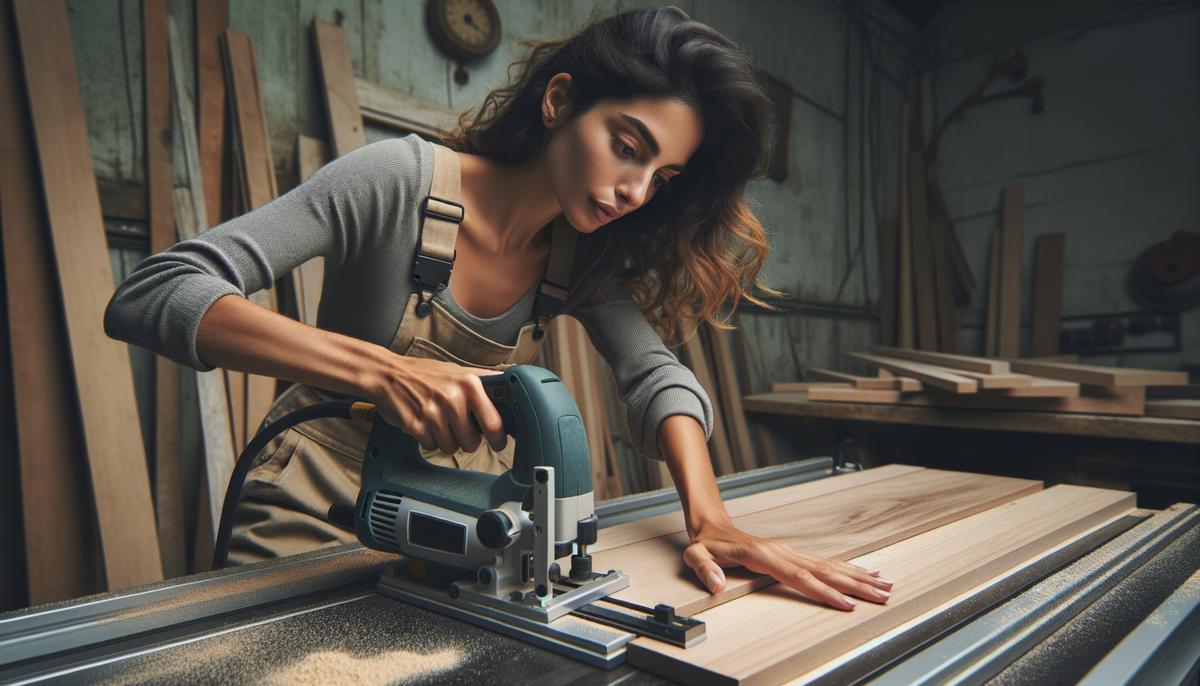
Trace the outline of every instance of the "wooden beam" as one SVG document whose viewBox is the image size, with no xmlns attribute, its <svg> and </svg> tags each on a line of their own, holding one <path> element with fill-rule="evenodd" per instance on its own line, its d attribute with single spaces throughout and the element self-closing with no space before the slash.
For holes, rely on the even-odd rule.
<svg viewBox="0 0 1200 686">
<path fill-rule="evenodd" d="M 44 197 L 59 282 L 93 492 L 108 589 L 118 589 L 163 579 L 145 451 L 142 443 L 129 355 L 125 344 L 107 337 L 99 324 L 115 290 L 92 163 L 91 150 L 73 53 L 62 43 L 72 35 L 64 2 L 49 0 L 14 0 L 13 6 L 43 183 Z"/>
<path fill-rule="evenodd" d="M 876 377 L 866 377 L 823 369 L 808 369 L 808 376 L 815 381 L 829 381 L 849 384 L 858 389 L 873 390 L 897 390 L 897 385 L 895 380 Z"/>
<path fill-rule="evenodd" d="M 298 267 L 300 293 L 298 297 L 301 313 L 301 320 L 310 325 L 316 326 L 320 298 L 323 288 L 324 266 L 324 258 L 319 256 L 306 261 Z M 324 141 L 299 134 L 297 140 L 298 179 L 302 183 L 307 180 L 321 167 L 331 159 L 328 144 Z"/>
<path fill-rule="evenodd" d="M 1035 395 L 1029 392 L 1036 389 L 1015 389 L 1009 392 L 993 392 L 970 395 L 955 395 L 931 389 L 925 393 L 902 398 L 899 404 L 935 407 L 948 407 L 1006 411 L 1114 415 L 1141 417 L 1144 413 L 1144 387 L 1109 388 L 1089 386 L 1080 388 L 1074 396 L 1059 397 L 1055 395 Z"/>
<path fill-rule="evenodd" d="M 1041 482 L 928 469 L 733 518 L 735 526 L 752 535 L 766 538 L 806 554 L 843 560 L 869 552 L 1041 490 Z M 710 594 L 679 559 L 689 540 L 685 532 L 658 537 L 594 554 L 593 566 L 598 569 L 620 569 L 636 580 L 631 587 L 616 594 L 617 598 L 643 604 L 665 603 L 688 615 L 719 605 L 775 583 L 773 579 L 740 569 L 726 569 L 727 585 L 719 595 Z"/>
<path fill-rule="evenodd" d="M 984 342 L 983 348 L 985 356 L 993 356 L 997 354 L 997 350 L 999 315 L 1000 264 L 999 231 L 992 231 L 989 242 L 989 265 L 986 307 L 985 311 Z"/>
<path fill-rule="evenodd" d="M 1022 374 L 986 374 L 956 369 L 955 373 L 976 380 L 981 390 L 1005 389 L 1018 389 L 1031 388 L 1034 384 L 1034 377 Z"/>
<path fill-rule="evenodd" d="M 923 350 L 935 351 L 939 349 L 937 322 L 937 299 L 933 255 L 933 241 L 930 234 L 924 177 L 924 162 L 920 151 L 910 151 L 909 172 L 913 267 L 915 282 L 916 336 L 916 348 Z"/>
<path fill-rule="evenodd" d="M 878 302 L 879 306 L 879 341 L 885 345 L 895 345 L 897 336 L 897 279 L 899 228 L 896 222 L 885 220 L 878 223 L 880 275 Z"/>
<path fill-rule="evenodd" d="M 17 455 L 13 456 L 19 468 L 25 552 L 24 559 L 29 605 L 35 605 L 80 597 L 100 590 L 88 541 L 93 526 L 86 460 L 76 423 L 67 335 L 61 320 L 54 260 L 40 203 L 40 184 L 16 41 L 7 3 L 0 3 L 0 225 L 10 356 Z"/>
<path fill-rule="evenodd" d="M 335 157 L 339 157 L 365 144 L 362 114 L 359 107 L 348 39 L 342 27 L 318 19 L 312 21 L 312 30 L 324 95 L 331 147 Z"/>
<path fill-rule="evenodd" d="M 201 147 L 199 165 L 201 172 L 206 180 L 204 201 L 206 218 L 212 223 L 198 226 L 200 232 L 221 222 L 224 205 L 222 200 L 224 157 L 226 150 L 226 86 L 220 46 L 220 36 L 229 24 L 229 0 L 203 0 L 195 3 L 196 98 L 197 102 L 198 139 Z"/>
<path fill-rule="evenodd" d="M 871 351 L 880 355 L 896 358 L 907 359 L 928 364 L 975 372 L 982 374 L 1006 374 L 1010 372 L 1009 364 L 1005 361 L 971 356 L 878 346 L 871 346 Z"/>
<path fill-rule="evenodd" d="M 1060 328 L 1063 310 L 1063 292 L 1065 241 L 1065 233 L 1042 234 L 1035 240 L 1034 281 L 1032 303 L 1031 353 L 1033 357 L 1051 356 L 1058 354 Z"/>
<path fill-rule="evenodd" d="M 356 78 L 355 83 L 357 97 L 364 121 L 401 132 L 414 132 L 436 141 L 441 139 L 456 126 L 459 113 L 437 102 L 427 100 L 372 82 Z"/>
<path fill-rule="evenodd" d="M 639 638 L 628 645 L 629 664 L 690 684 L 776 684 L 796 678 L 998 576 L 1131 512 L 1135 506 L 1134 493 L 1063 485 L 967 517 L 851 560 L 854 564 L 880 569 L 895 583 L 893 596 L 887 604 L 860 602 L 853 612 L 839 612 L 802 600 L 797 592 L 779 585 L 698 615 L 708 626 L 707 640 L 685 649 L 647 638 Z"/>
<path fill-rule="evenodd" d="M 1019 375 L 1030 380 L 1027 385 L 1010 387 L 1004 389 L 1003 395 L 1010 397 L 1052 397 L 1069 398 L 1080 397 L 1080 385 L 1073 382 Z"/>
<path fill-rule="evenodd" d="M 1022 182 L 1008 184 L 1004 190 L 1002 222 L 999 242 L 1000 252 L 999 290 L 997 340 L 997 356 L 1008 358 L 1020 356 L 1020 287 L 1022 276 L 1024 188 Z"/>
<path fill-rule="evenodd" d="M 890 403 L 900 401 L 901 391 L 895 389 L 887 390 L 848 388 L 816 387 L 808 390 L 808 399 L 812 401 L 857 402 L 869 402 Z"/>
<path fill-rule="evenodd" d="M 176 242 L 174 207 L 174 170 L 172 152 L 173 131 L 167 0 L 143 0 L 143 52 L 147 205 L 150 235 L 150 252 L 154 254 L 164 251 Z M 154 473 L 153 483 L 159 542 L 164 574 L 168 579 L 186 574 L 186 558 L 182 471 L 183 450 L 181 428 L 180 367 L 167 357 L 155 356 Z"/>
<path fill-rule="evenodd" d="M 976 392 L 978 385 L 975 380 L 955 373 L 944 368 L 913 361 L 862 353 L 848 353 L 849 356 L 889 370 L 894 373 L 917 379 L 923 383 L 945 389 L 957 393 L 972 393 Z"/>
<path fill-rule="evenodd" d="M 1113 386 L 1182 385 L 1188 383 L 1187 372 L 1097 366 L 1063 362 L 1036 361 L 1030 360 L 1011 360 L 1010 365 L 1013 371 L 1050 378 L 1102 386 Z"/>
<path fill-rule="evenodd" d="M 937 331 L 939 350 L 948 353 L 957 353 L 959 349 L 958 339 L 959 331 L 959 322 L 957 304 L 960 287 L 953 272 L 954 268 L 951 261 L 950 234 L 953 230 L 945 219 L 933 214 L 929 220 L 929 228 L 934 276 L 937 313 Z"/>
<path fill-rule="evenodd" d="M 909 159 L 911 123 L 909 110 L 906 104 L 901 104 L 900 140 L 899 199 L 900 215 L 898 245 L 897 326 L 896 344 L 902 347 L 913 347 L 915 343 L 914 325 L 913 268 L 912 235 L 910 205 Z"/>
</svg>

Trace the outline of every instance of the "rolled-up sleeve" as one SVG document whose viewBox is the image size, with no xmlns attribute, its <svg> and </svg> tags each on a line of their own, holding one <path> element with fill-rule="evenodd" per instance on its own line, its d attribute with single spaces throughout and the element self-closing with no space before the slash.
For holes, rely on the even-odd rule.
<svg viewBox="0 0 1200 686">
<path fill-rule="evenodd" d="M 704 427 L 706 437 L 711 436 L 713 420 L 711 401 L 691 370 L 684 366 L 666 346 L 624 286 L 614 283 L 605 287 L 603 299 L 598 293 L 591 294 L 569 313 L 585 327 L 593 344 L 613 369 L 621 399 L 627 404 L 627 417 L 632 437 L 640 454 L 655 459 L 663 459 L 658 444 L 658 430 L 663 421 L 673 415 L 691 416 Z"/>
</svg>

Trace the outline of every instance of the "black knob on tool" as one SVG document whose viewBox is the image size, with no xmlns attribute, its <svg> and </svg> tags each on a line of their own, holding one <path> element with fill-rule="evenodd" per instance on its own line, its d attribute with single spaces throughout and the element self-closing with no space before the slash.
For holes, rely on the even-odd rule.
<svg viewBox="0 0 1200 686">
<path fill-rule="evenodd" d="M 575 581 L 590 581 L 592 578 L 592 559 L 590 555 L 584 554 L 576 554 L 571 557 L 571 561 L 570 578 Z"/>
<path fill-rule="evenodd" d="M 577 535 L 575 542 L 581 545 L 591 545 L 597 542 L 598 534 L 598 516 L 594 515 L 577 521 Z"/>
<path fill-rule="evenodd" d="M 497 550 L 503 549 L 511 545 L 515 537 L 514 524 L 509 515 L 502 510 L 490 510 L 483 513 L 477 522 L 476 529 L 477 537 L 486 547 Z"/>
</svg>

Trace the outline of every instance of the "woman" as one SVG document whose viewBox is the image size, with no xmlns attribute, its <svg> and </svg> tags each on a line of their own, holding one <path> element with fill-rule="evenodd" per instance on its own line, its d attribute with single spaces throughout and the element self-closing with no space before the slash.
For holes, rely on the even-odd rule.
<svg viewBox="0 0 1200 686">
<path fill-rule="evenodd" d="M 891 585 L 874 571 L 801 553 L 736 529 L 723 507 L 705 444 L 711 428 L 711 403 L 693 376 L 664 346 L 716 317 L 722 302 L 749 298 L 767 251 L 763 229 L 747 209 L 742 192 L 766 159 L 766 101 L 749 57 L 723 36 L 674 8 L 631 11 L 593 24 L 568 40 L 536 44 L 511 84 L 496 91 L 439 147 L 414 136 L 367 145 L 329 164 L 305 183 L 275 201 L 149 258 L 120 286 L 105 315 L 106 332 L 201 370 L 223 367 L 296 382 L 276 402 L 267 420 L 335 394 L 370 399 L 384 419 L 418 438 L 431 462 L 498 473 L 512 464 L 498 413 L 484 395 L 479 377 L 507 364 L 532 362 L 549 317 L 566 312 L 580 320 L 614 372 L 640 452 L 667 462 L 681 499 L 691 543 L 683 559 L 713 594 L 724 589 L 723 566 L 741 566 L 772 576 L 811 598 L 848 611 L 858 598 L 885 603 Z M 273 440 L 249 476 L 238 511 L 230 558 L 245 562 L 353 539 L 325 518 L 331 502 L 354 503 L 367 429 L 349 420 L 325 419 L 295 427 Z M 256 306 L 244 297 L 318 254 L 327 268 L 316 328 Z"/>
</svg>

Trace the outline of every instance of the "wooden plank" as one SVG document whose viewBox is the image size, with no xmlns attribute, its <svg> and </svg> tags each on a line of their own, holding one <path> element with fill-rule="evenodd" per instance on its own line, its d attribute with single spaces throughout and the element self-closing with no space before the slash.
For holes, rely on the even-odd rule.
<svg viewBox="0 0 1200 686">
<path fill-rule="evenodd" d="M 1004 395 L 1011 397 L 1061 397 L 1065 398 L 1076 397 L 1080 396 L 1080 385 L 1073 382 L 1022 375 L 1016 375 L 1029 380 L 1028 384 L 1004 389 Z"/>
<path fill-rule="evenodd" d="M 878 223 L 880 279 L 878 303 L 879 311 L 879 339 L 883 345 L 894 345 L 897 337 L 896 319 L 897 315 L 897 279 L 899 228 L 896 222 L 885 220 Z"/>
<path fill-rule="evenodd" d="M 1076 486 L 1061 485 L 967 517 L 852 560 L 857 564 L 880 568 L 895 584 L 891 600 L 885 606 L 862 602 L 851 612 L 840 612 L 800 600 L 799 594 L 779 585 L 698 615 L 707 625 L 708 639 L 686 650 L 642 637 L 629 645 L 629 664 L 691 684 L 728 683 L 776 684 L 804 674 L 872 638 L 917 617 L 968 590 L 1047 551 L 1130 512 L 1135 506 L 1135 494 Z"/>
<path fill-rule="evenodd" d="M 891 379 L 894 383 L 896 389 L 906 393 L 913 392 L 918 392 L 923 389 L 923 385 L 919 380 L 907 377 L 898 376 L 883 368 L 878 368 L 876 371 L 878 378 L 887 379 Z"/>
<path fill-rule="evenodd" d="M 1016 372 L 1086 384 L 1109 386 L 1183 385 L 1188 383 L 1187 372 L 1108 367 L 1062 362 L 1023 360 L 1010 360 L 1010 368 Z"/>
<path fill-rule="evenodd" d="M 806 554 L 846 560 L 1040 490 L 1041 482 L 1018 479 L 928 469 L 733 518 L 736 526 L 753 535 L 767 538 Z M 700 585 L 693 572 L 682 564 L 681 553 L 690 542 L 686 533 L 675 533 L 604 551 L 594 556 L 593 566 L 598 569 L 621 569 L 633 579 L 632 585 L 615 597 L 645 605 L 670 604 L 681 614 L 693 614 L 775 583 L 773 579 L 741 569 L 726 569 L 727 582 L 725 590 L 714 596 Z"/>
<path fill-rule="evenodd" d="M 809 402 L 804 393 L 766 393 L 744 397 L 744 405 L 749 412 L 787 416 L 812 417 L 845 421 L 957 428 L 988 431 L 1006 431 L 1058 435 L 1075 435 L 1155 442 L 1200 445 L 1200 433 L 1192 421 L 1132 416 L 1040 412 L 1035 410 L 985 410 L 953 407 L 941 408 L 900 405 L 882 405 Z"/>
<path fill-rule="evenodd" d="M 173 131 L 171 101 L 167 0 L 143 0 L 143 51 L 147 204 L 151 254 L 162 252 L 176 242 L 174 207 L 174 172 L 172 152 Z M 166 357 L 156 356 L 155 361 L 155 426 L 153 485 L 159 543 L 164 575 L 169 579 L 186 574 L 186 559 L 182 473 L 183 447 L 181 433 L 180 367 Z"/>
<path fill-rule="evenodd" d="M 1024 183 L 1016 182 L 1006 186 L 1003 196 L 1002 223 L 999 241 L 1000 253 L 999 262 L 998 317 L 996 354 L 1001 357 L 1016 357 L 1020 355 L 1020 287 L 1022 278 Z"/>
<path fill-rule="evenodd" d="M 957 369 L 954 373 L 977 380 L 980 390 L 1007 389 L 1019 389 L 1030 388 L 1034 386 L 1034 377 L 1022 374 L 985 374 Z"/>
<path fill-rule="evenodd" d="M 999 322 L 1000 257 L 999 238 L 999 231 L 992 231 L 989 242 L 989 263 L 987 300 L 985 314 L 984 339 L 984 355 L 993 356 L 997 354 L 997 330 Z"/>
<path fill-rule="evenodd" d="M 853 384 L 840 382 L 785 382 L 772 384 L 772 392 L 806 392 L 813 388 L 853 388 Z"/>
<path fill-rule="evenodd" d="M 229 24 L 229 0 L 205 0 L 195 3 L 195 32 L 197 116 L 200 151 L 199 168 L 207 182 L 204 187 L 205 216 L 211 223 L 198 226 L 201 231 L 221 222 L 224 205 L 222 201 L 224 158 L 226 148 L 226 86 L 220 46 L 220 36 Z"/>
<path fill-rule="evenodd" d="M 713 411 L 713 427 L 709 441 L 709 446 L 715 470 L 718 476 L 736 472 L 734 465 L 729 440 L 724 427 L 724 420 L 717 394 L 717 388 L 710 369 L 699 332 L 698 331 L 679 347 L 680 357 L 682 362 L 693 371 L 698 381 L 710 399 Z"/>
<path fill-rule="evenodd" d="M 145 452 L 141 440 L 131 367 L 126 345 L 107 337 L 99 323 L 115 289 L 112 275 L 73 52 L 63 48 L 63 40 L 72 34 L 64 2 L 39 0 L 14 0 L 13 5 L 44 191 L 44 198 L 57 270 L 93 492 L 107 587 L 118 589 L 163 579 Z"/>
<path fill-rule="evenodd" d="M 849 356 L 889 370 L 894 373 L 900 374 L 917 379 L 923 383 L 945 389 L 957 393 L 975 393 L 978 385 L 975 380 L 955 373 L 942 367 L 930 365 L 918 362 L 862 353 L 852 353 Z"/>
<path fill-rule="evenodd" d="M 1118 388 L 1087 386 L 1080 389 L 1077 396 L 1071 397 L 1040 396 L 1028 394 L 1029 389 L 1015 389 L 1010 392 L 983 393 L 974 395 L 954 395 L 930 389 L 925 393 L 901 398 L 900 404 L 994 410 L 1033 411 L 1053 413 L 1071 413 L 1140 416 L 1144 415 L 1144 387 L 1135 386 Z"/>
<path fill-rule="evenodd" d="M 1145 416 L 1193 420 L 1200 420 L 1200 400 L 1192 399 L 1166 399 L 1164 400 L 1150 400 L 1145 403 Z"/>
<path fill-rule="evenodd" d="M 816 381 L 829 381 L 847 383 L 859 389 L 876 390 L 891 390 L 896 389 L 897 385 L 893 379 L 886 379 L 875 377 L 865 377 L 830 370 L 816 369 L 808 369 L 808 376 Z"/>
<path fill-rule="evenodd" d="M 91 572 L 93 561 L 88 555 L 87 534 L 93 528 L 88 514 L 91 507 L 84 452 L 74 414 L 66 331 L 61 320 L 53 259 L 39 199 L 40 191 L 31 125 L 26 109 L 16 42 L 7 3 L 0 3 L 0 236 L 4 265 L 4 294 L 6 298 L 13 397 L 17 455 L 12 456 L 19 469 L 25 552 L 24 559 L 29 605 L 75 598 L 101 590 Z M 24 589 L 11 589 L 23 597 Z"/>
<path fill-rule="evenodd" d="M 742 393 L 736 372 L 729 332 L 708 325 L 706 333 L 712 352 L 719 398 L 725 421 L 735 467 L 739 471 L 745 471 L 763 465 L 759 464 L 752 443 L 749 429 L 741 403 Z"/>
<path fill-rule="evenodd" d="M 1006 374 L 1011 371 L 1007 361 L 962 355 L 917 350 L 902 348 L 892 348 L 881 346 L 871 346 L 871 351 L 880 355 L 895 358 L 905 359 L 932 365 L 936 365 L 961 370 L 994 375 Z"/>
<path fill-rule="evenodd" d="M 937 331 L 939 350 L 948 353 L 957 353 L 959 349 L 958 341 L 959 325 L 957 304 L 960 287 L 953 272 L 949 244 L 951 240 L 949 235 L 952 229 L 944 218 L 932 214 L 928 222 L 934 275 L 937 316 Z"/>
<path fill-rule="evenodd" d="M 915 343 L 914 322 L 914 293 L 912 239 L 910 208 L 909 158 L 911 122 L 907 104 L 901 104 L 900 129 L 899 210 L 900 218 L 897 257 L 898 261 L 897 310 L 897 329 L 896 344 L 902 347 L 913 347 Z"/>
<path fill-rule="evenodd" d="M 312 32 L 317 54 L 329 130 L 329 138 L 334 156 L 339 157 L 365 144 L 362 115 L 359 106 L 348 40 L 344 28 L 315 18 L 312 24 Z"/>
<path fill-rule="evenodd" d="M 939 349 L 937 322 L 937 300 L 933 258 L 933 247 L 929 227 L 924 172 L 924 162 L 920 151 L 910 151 L 909 166 L 911 233 L 914 277 L 914 291 L 916 318 L 916 349 L 935 351 Z"/>
<path fill-rule="evenodd" d="M 1065 232 L 1040 235 L 1035 241 L 1034 280 L 1032 303 L 1031 353 L 1035 358 L 1058 354 L 1060 328 L 1063 310 L 1063 289 L 1065 246 Z"/>
<path fill-rule="evenodd" d="M 812 401 L 857 402 L 887 403 L 896 402 L 901 398 L 901 391 L 897 389 L 886 390 L 849 388 L 825 388 L 817 387 L 808 390 L 808 398 Z"/>
<path fill-rule="evenodd" d="M 357 99 L 364 121 L 402 132 L 414 132 L 432 140 L 438 140 L 455 127 L 459 113 L 440 103 L 428 100 L 372 82 L 357 78 L 355 82 Z"/>
<path fill-rule="evenodd" d="M 315 326 L 323 284 L 324 270 L 324 257 L 315 257 L 298 266 L 299 274 L 301 320 L 308 324 Z M 298 179 L 303 182 L 331 159 L 327 142 L 299 134 L 297 140 Z"/>
</svg>

